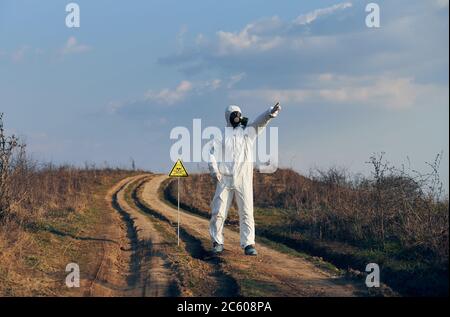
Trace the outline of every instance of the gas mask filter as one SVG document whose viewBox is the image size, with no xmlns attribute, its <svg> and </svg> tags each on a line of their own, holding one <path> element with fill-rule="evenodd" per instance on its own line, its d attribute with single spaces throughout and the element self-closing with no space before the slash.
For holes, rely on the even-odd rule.
<svg viewBox="0 0 450 317">
<path fill-rule="evenodd" d="M 237 111 L 235 111 L 230 114 L 230 122 L 233 127 L 234 128 L 239 127 L 237 126 L 241 125 L 244 127 L 246 127 L 248 122 L 248 118 L 241 116 L 241 113 Z"/>
</svg>

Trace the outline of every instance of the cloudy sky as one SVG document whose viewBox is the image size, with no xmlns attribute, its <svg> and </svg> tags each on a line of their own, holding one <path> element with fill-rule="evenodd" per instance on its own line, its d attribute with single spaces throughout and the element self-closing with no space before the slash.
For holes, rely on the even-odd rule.
<svg viewBox="0 0 450 317">
<path fill-rule="evenodd" d="M 277 101 L 281 101 L 284 110 L 273 124 L 279 127 L 281 165 L 305 172 L 314 167 L 343 166 L 354 172 L 368 172 L 367 160 L 372 153 L 386 152 L 386 158 L 396 164 L 406 163 L 409 158 L 413 167 L 420 169 L 438 153 L 444 153 L 441 171 L 448 187 L 449 125 L 449 31 L 448 0 L 405 0 L 377 1 L 381 9 L 381 28 L 368 28 L 365 23 L 367 1 L 260 1 L 256 0 L 238 1 L 105 1 L 77 1 L 81 10 L 81 28 L 65 27 L 67 1 L 42 1 L 0 0 L 0 111 L 5 113 L 7 128 L 25 139 L 35 159 L 82 165 L 84 161 L 129 166 L 132 157 L 140 167 L 166 173 L 170 168 L 169 148 L 175 142 L 169 139 L 170 130 L 176 126 L 192 127 L 192 118 L 201 118 L 203 126 L 224 126 L 223 110 L 229 104 L 240 104 L 250 119 Z"/>
</svg>

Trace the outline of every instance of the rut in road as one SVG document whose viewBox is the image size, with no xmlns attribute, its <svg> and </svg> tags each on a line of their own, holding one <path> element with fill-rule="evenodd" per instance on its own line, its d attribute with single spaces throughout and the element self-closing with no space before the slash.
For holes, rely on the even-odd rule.
<svg viewBox="0 0 450 317">
<path fill-rule="evenodd" d="M 318 267 L 306 259 L 282 253 L 262 244 L 258 244 L 259 255 L 255 257 L 244 256 L 239 244 L 239 234 L 225 227 L 225 243 L 226 252 L 219 258 L 232 272 L 236 272 L 237 282 L 254 283 L 251 285 L 259 285 L 270 286 L 273 290 L 271 296 L 362 296 L 367 295 L 366 290 L 360 285 L 354 282 L 335 275 Z M 164 175 L 156 175 L 144 182 L 140 199 L 144 202 L 150 211 L 157 214 L 161 218 L 174 224 L 177 220 L 177 210 L 163 201 L 159 194 L 159 190 L 163 181 L 168 177 Z M 185 239 L 195 239 L 199 241 L 209 240 L 209 221 L 187 212 L 181 211 L 181 228 Z"/>
<path fill-rule="evenodd" d="M 149 175 L 141 175 L 127 178 L 118 183 L 107 196 L 113 208 L 119 213 L 126 230 L 127 248 L 121 248 L 122 254 L 109 262 L 116 262 L 116 271 L 104 263 L 103 258 L 90 288 L 90 296 L 129 296 L 138 297 L 145 296 L 154 297 L 177 296 L 179 292 L 172 272 L 164 254 L 161 250 L 164 241 L 148 219 L 137 210 L 130 206 L 127 202 L 125 196 L 126 191 L 134 184 Z"/>
<path fill-rule="evenodd" d="M 120 207 L 117 201 L 117 195 L 129 182 L 133 180 L 133 176 L 122 180 L 109 190 L 105 198 L 107 204 L 111 206 L 111 219 L 112 223 L 107 229 L 107 235 L 113 239 L 119 245 L 113 247 L 103 244 L 101 252 L 101 259 L 88 288 L 86 295 L 95 297 L 104 296 L 133 296 L 136 292 L 134 291 L 135 287 L 131 281 L 134 280 L 136 264 L 135 256 L 137 241 L 136 233 L 133 228 L 131 220 L 128 216 Z"/>
<path fill-rule="evenodd" d="M 228 273 L 223 270 L 222 266 L 223 262 L 220 258 L 212 256 L 210 252 L 206 250 L 202 242 L 183 228 L 182 226 L 180 229 L 180 244 L 191 257 L 201 261 L 208 267 L 207 271 L 211 272 L 208 276 L 209 282 L 213 286 L 207 296 L 230 297 L 240 296 L 239 286 L 237 283 Z M 163 215 L 151 209 L 142 202 L 140 201 L 138 193 L 140 192 L 142 188 L 152 177 L 142 180 L 134 189 L 131 195 L 135 205 L 142 211 L 158 219 L 171 225 L 174 230 L 176 230 L 176 224 L 171 221 Z"/>
<path fill-rule="evenodd" d="M 124 186 L 117 194 L 117 204 L 122 213 L 125 213 L 130 220 L 136 235 L 135 251 L 133 254 L 133 266 L 134 264 L 132 279 L 130 283 L 135 285 L 139 295 L 142 296 L 160 297 L 175 296 L 178 294 L 173 273 L 163 251 L 164 240 L 148 218 L 137 210 L 128 204 L 125 197 L 126 190 L 135 183 L 147 176 L 140 176 L 135 178 Z"/>
</svg>

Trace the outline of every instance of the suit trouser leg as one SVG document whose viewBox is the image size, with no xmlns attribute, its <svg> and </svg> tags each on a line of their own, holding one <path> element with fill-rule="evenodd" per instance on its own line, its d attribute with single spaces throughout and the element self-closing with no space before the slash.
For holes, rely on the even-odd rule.
<svg viewBox="0 0 450 317">
<path fill-rule="evenodd" d="M 223 231 L 225 221 L 227 217 L 228 211 L 231 205 L 233 198 L 233 190 L 229 188 L 220 182 L 218 181 L 215 194 L 211 204 L 210 235 L 213 242 L 220 244 L 224 244 L 224 240 Z"/>
<path fill-rule="evenodd" d="M 237 188 L 235 192 L 237 205 L 239 210 L 240 230 L 240 244 L 242 248 L 244 248 L 249 245 L 255 245 L 255 225 L 253 211 L 253 187 L 251 182 L 249 183 L 245 183 Z"/>
</svg>

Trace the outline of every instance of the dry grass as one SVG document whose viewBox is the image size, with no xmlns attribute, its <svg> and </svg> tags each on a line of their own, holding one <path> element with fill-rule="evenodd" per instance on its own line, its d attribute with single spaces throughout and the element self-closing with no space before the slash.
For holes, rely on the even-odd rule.
<svg viewBox="0 0 450 317">
<path fill-rule="evenodd" d="M 276 208 L 288 211 L 291 226 L 315 239 L 347 242 L 358 245 L 382 246 L 393 241 L 408 249 L 419 249 L 433 257 L 448 260 L 448 226 L 449 222 L 448 199 L 442 195 L 442 188 L 437 173 L 438 157 L 429 174 L 408 175 L 404 170 L 397 170 L 379 158 L 372 157 L 371 162 L 374 167 L 373 177 L 351 176 L 344 171 L 333 168 L 327 171 L 315 170 L 308 179 L 289 169 L 279 169 L 275 174 L 263 174 L 255 173 L 254 178 L 255 206 L 261 208 Z M 199 174 L 183 180 L 180 193 L 180 201 L 191 209 L 207 214 L 210 210 L 210 202 L 214 194 L 214 183 L 207 174 Z M 168 188 L 169 195 L 176 198 L 176 183 L 172 182 Z M 237 213 L 231 213 L 232 221 L 238 219 Z"/>
<path fill-rule="evenodd" d="M 364 263 L 371 259 L 375 259 L 386 268 L 385 276 L 391 275 L 392 284 L 404 289 L 405 293 L 417 295 L 428 295 L 448 293 L 449 214 L 448 197 L 444 196 L 438 172 L 441 155 L 437 156 L 435 161 L 429 164 L 430 172 L 424 174 L 405 167 L 399 169 L 386 162 L 381 155 L 371 157 L 368 163 L 373 167 L 372 176 L 352 175 L 342 169 L 332 168 L 326 171 L 315 170 L 305 177 L 289 169 L 281 169 L 273 174 L 254 173 L 254 184 L 255 216 L 258 232 L 278 242 L 289 243 L 289 246 L 313 253 L 318 256 L 329 256 L 329 260 L 342 267 L 352 267 L 364 271 Z M 210 211 L 210 202 L 214 194 L 215 184 L 207 174 L 199 174 L 183 180 L 180 193 L 181 206 L 208 218 Z M 176 203 L 176 182 L 170 182 L 166 190 L 166 197 Z M 231 224 L 237 224 L 238 214 L 233 210 L 229 216 Z"/>
<path fill-rule="evenodd" d="M 74 248 L 73 241 L 69 242 L 70 238 L 55 234 L 50 231 L 56 228 L 64 233 L 76 234 L 80 230 L 86 230 L 94 213 L 89 209 L 90 215 L 84 215 L 94 198 L 96 192 L 118 179 L 131 175 L 130 171 L 111 169 L 98 170 L 93 166 L 82 168 L 67 166 L 55 166 L 51 164 L 39 164 L 27 157 L 24 144 L 14 136 L 7 136 L 3 126 L 2 116 L 0 113 L 0 296 L 42 296 L 61 295 L 60 290 L 63 278 L 56 275 L 64 272 L 66 258 L 70 257 Z"/>
</svg>

